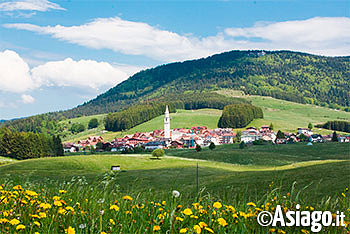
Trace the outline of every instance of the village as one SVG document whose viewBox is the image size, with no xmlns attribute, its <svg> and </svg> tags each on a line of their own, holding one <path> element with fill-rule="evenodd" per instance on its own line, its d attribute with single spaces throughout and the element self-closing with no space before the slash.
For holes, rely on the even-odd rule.
<svg viewBox="0 0 350 234">
<path fill-rule="evenodd" d="M 270 126 L 264 125 L 258 129 L 254 127 L 249 127 L 241 132 L 234 132 L 232 128 L 223 128 L 209 129 L 205 126 L 195 126 L 190 129 L 180 128 L 170 129 L 170 117 L 168 108 L 167 106 L 164 115 L 164 129 L 159 130 L 155 130 L 151 132 L 139 132 L 109 141 L 104 141 L 103 136 L 92 136 L 85 140 L 80 140 L 76 143 L 69 142 L 62 144 L 66 153 L 71 153 L 85 151 L 92 148 L 97 151 L 101 152 L 105 151 L 110 152 L 121 152 L 130 151 L 138 147 L 150 152 L 155 149 L 165 149 L 174 148 L 178 149 L 189 148 L 195 148 L 198 144 L 202 147 L 209 146 L 212 142 L 216 145 L 228 144 L 232 144 L 236 142 L 243 142 L 248 145 L 263 143 L 280 144 L 287 144 L 299 142 L 308 142 L 307 144 L 328 142 L 332 141 L 333 134 L 326 135 L 314 134 L 312 130 L 308 128 L 298 128 L 296 133 L 282 132 L 275 132 Z M 338 142 L 350 142 L 350 135 L 338 136 Z"/>
</svg>

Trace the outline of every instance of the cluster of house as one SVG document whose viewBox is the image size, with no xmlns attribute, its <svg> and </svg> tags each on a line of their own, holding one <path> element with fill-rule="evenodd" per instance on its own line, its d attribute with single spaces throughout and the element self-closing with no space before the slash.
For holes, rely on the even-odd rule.
<svg viewBox="0 0 350 234">
<path fill-rule="evenodd" d="M 246 130 L 242 132 L 241 141 L 246 143 L 250 143 L 259 140 L 270 141 L 277 144 L 286 144 L 290 142 L 299 142 L 305 140 L 305 139 L 310 142 L 327 142 L 332 141 L 332 134 L 326 135 L 314 134 L 313 131 L 307 128 L 298 128 L 296 133 L 292 133 L 284 132 L 283 137 L 279 136 L 268 126 L 262 126 L 259 130 L 254 127 L 250 127 L 246 129 Z M 350 142 L 350 135 L 343 136 L 338 136 L 338 142 Z"/>
<path fill-rule="evenodd" d="M 136 147 L 143 147 L 147 150 L 153 150 L 159 148 L 194 148 L 197 144 L 203 146 L 207 146 L 212 142 L 217 145 L 234 143 L 234 139 L 236 135 L 231 128 L 225 128 L 209 129 L 204 126 L 197 126 L 190 129 L 181 128 L 177 128 L 170 131 L 170 137 L 166 139 L 164 130 L 155 130 L 152 132 L 141 132 L 130 135 L 126 135 L 121 138 L 115 138 L 114 140 L 105 142 L 101 136 L 92 136 L 85 140 L 79 140 L 77 144 L 69 143 L 64 143 L 64 148 L 66 152 L 75 152 L 83 150 L 88 147 L 92 147 L 96 148 L 97 144 L 101 142 L 97 150 L 118 151 L 122 151 L 128 149 L 132 149 Z"/>
<path fill-rule="evenodd" d="M 208 146 L 212 141 L 215 145 L 228 144 L 233 144 L 237 135 L 229 128 L 223 128 L 209 129 L 204 126 L 197 126 L 190 129 L 181 128 L 177 128 L 170 131 L 170 138 L 165 138 L 165 130 L 155 130 L 152 132 L 141 132 L 130 135 L 126 135 L 121 138 L 117 138 L 111 141 L 104 141 L 101 136 L 92 136 L 85 140 L 79 140 L 77 144 L 69 143 L 65 143 L 64 146 L 65 152 L 72 152 L 83 151 L 87 147 L 95 147 L 100 142 L 100 147 L 96 150 L 105 151 L 122 151 L 128 149 L 132 149 L 136 147 L 142 147 L 147 150 L 152 150 L 160 148 L 194 148 L 197 144 L 203 146 Z M 278 144 L 286 144 L 292 142 L 298 142 L 305 139 L 310 142 L 326 142 L 332 140 L 332 134 L 326 135 L 314 134 L 310 129 L 304 128 L 298 128 L 296 133 L 292 133 L 284 132 L 284 137 L 278 138 L 276 133 L 268 126 L 261 126 L 260 130 L 251 126 L 241 133 L 240 140 L 248 144 L 258 140 L 269 141 Z M 341 142 L 350 142 L 350 135 L 338 136 L 338 140 Z"/>
</svg>

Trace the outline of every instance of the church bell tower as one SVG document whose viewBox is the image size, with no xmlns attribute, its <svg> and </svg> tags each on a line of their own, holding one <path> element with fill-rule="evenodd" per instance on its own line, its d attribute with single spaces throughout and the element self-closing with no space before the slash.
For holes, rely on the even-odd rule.
<svg viewBox="0 0 350 234">
<path fill-rule="evenodd" d="M 166 105 L 166 109 L 164 115 L 164 137 L 168 139 L 172 138 L 170 136 L 170 119 L 168 105 Z"/>
</svg>

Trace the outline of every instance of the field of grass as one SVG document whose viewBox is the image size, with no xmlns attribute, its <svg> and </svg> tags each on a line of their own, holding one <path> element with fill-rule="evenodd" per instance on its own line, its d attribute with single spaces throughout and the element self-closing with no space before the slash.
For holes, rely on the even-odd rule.
<svg viewBox="0 0 350 234">
<path fill-rule="evenodd" d="M 11 195 L 8 203 L 0 203 L 3 211 L 14 209 L 10 216 L 17 218 L 25 228 L 22 232 L 30 233 L 34 230 L 43 233 L 64 233 L 69 228 L 74 229 L 76 233 L 131 233 L 155 233 L 159 227 L 159 233 L 179 233 L 180 229 L 187 229 L 187 233 L 194 233 L 195 225 L 202 221 L 217 233 L 264 233 L 268 233 L 268 228 L 259 227 L 256 222 L 257 211 L 249 201 L 264 209 L 281 204 L 290 209 L 295 209 L 295 204 L 301 204 L 304 210 L 311 206 L 316 210 L 345 211 L 350 208 L 349 192 L 344 190 L 350 186 L 350 143 L 324 143 L 310 146 L 302 144 L 269 146 L 253 146 L 242 150 L 236 145 L 227 145 L 218 147 L 212 151 L 205 149 L 198 153 L 191 150 L 169 150 L 161 160 L 151 159 L 150 155 L 87 155 L 32 159 L 15 162 L 1 166 L 0 190 L 5 189 Z M 217 200 L 222 204 L 231 205 L 235 210 L 213 210 Z M 38 193 L 32 198 L 27 198 L 32 192 L 11 187 L 17 184 Z M 50 204 L 51 208 L 44 210 L 30 201 L 38 199 L 38 203 Z M 0 223 L 0 232 L 6 232 L 16 227 Z M 109 168 L 114 165 L 121 165 L 122 172 L 112 173 Z M 323 233 L 343 233 L 343 228 L 332 228 Z M 193 203 L 198 200 L 206 211 L 202 214 Z M 301 228 L 291 228 L 283 229 L 288 233 L 300 233 Z M 185 215 L 185 208 L 190 209 L 199 219 Z M 173 190 L 179 191 L 181 195 L 177 200 L 170 195 Z M 28 218 L 33 214 L 40 216 L 44 212 L 46 218 Z M 220 218 L 226 219 L 228 225 L 220 225 Z M 173 215 L 181 218 L 174 224 L 172 220 Z M 210 233 L 201 225 L 202 233 Z M 20 193 L 18 202 L 14 190 Z M 125 195 L 129 195 L 134 200 L 129 200 Z M 197 171 L 198 173 L 198 191 L 197 188 Z M 40 225 L 32 223 L 36 220 Z M 179 209 L 178 204 L 184 206 Z M 64 190 L 60 195 L 59 190 Z"/>
</svg>

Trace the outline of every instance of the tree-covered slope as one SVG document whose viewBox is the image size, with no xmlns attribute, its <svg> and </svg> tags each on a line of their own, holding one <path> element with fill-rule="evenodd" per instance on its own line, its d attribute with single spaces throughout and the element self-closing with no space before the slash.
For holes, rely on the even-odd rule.
<svg viewBox="0 0 350 234">
<path fill-rule="evenodd" d="M 350 57 L 327 57 L 287 51 L 266 52 L 256 51 L 231 51 L 206 58 L 164 65 L 140 72 L 96 98 L 76 108 L 66 112 L 67 115 L 79 113 L 91 114 L 115 111 L 138 100 L 163 96 L 170 93 L 180 94 L 187 91 L 208 91 L 223 88 L 232 88 L 241 90 L 248 94 L 254 94 L 274 97 L 301 103 L 310 103 L 334 107 L 349 108 L 350 80 Z"/>
</svg>

